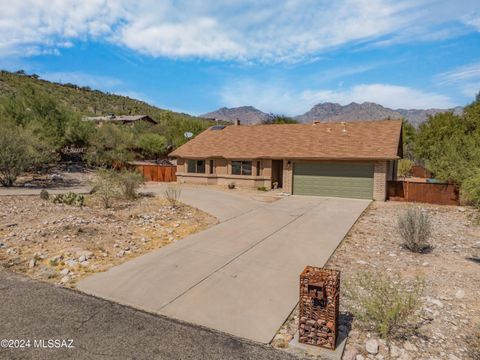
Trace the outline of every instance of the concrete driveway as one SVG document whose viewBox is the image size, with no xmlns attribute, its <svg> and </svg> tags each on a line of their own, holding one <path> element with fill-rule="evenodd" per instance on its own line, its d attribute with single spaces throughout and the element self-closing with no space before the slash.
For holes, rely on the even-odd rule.
<svg viewBox="0 0 480 360">
<path fill-rule="evenodd" d="M 272 203 L 256 201 L 246 197 L 238 202 L 225 192 L 210 190 L 213 194 L 206 194 L 204 189 L 197 189 L 195 195 L 197 203 L 205 202 L 212 206 L 207 199 L 214 195 L 222 208 L 232 200 L 237 210 L 225 209 L 223 222 L 202 232 L 113 268 L 104 273 L 94 275 L 80 282 L 77 287 L 84 292 L 156 313 L 204 326 L 258 342 L 269 343 L 298 301 L 298 288 L 299 274 L 306 265 L 323 266 L 351 227 L 370 202 L 365 200 L 296 196 L 287 197 Z M 189 195 L 184 190 L 183 201 L 188 202 Z"/>
</svg>

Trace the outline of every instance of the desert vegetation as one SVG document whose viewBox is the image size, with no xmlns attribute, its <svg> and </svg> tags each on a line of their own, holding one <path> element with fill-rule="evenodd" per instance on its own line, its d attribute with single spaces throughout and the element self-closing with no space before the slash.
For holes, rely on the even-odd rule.
<svg viewBox="0 0 480 360">
<path fill-rule="evenodd" d="M 423 292 L 424 287 L 423 282 L 418 280 L 408 282 L 402 279 L 397 275 L 391 275 L 361 271 L 352 278 L 347 284 L 345 293 L 348 300 L 347 304 L 350 311 L 364 328 L 374 332 L 388 343 L 393 339 L 399 339 L 406 338 L 414 332 L 419 322 L 419 317 L 415 315 L 421 304 L 420 298 Z"/>
<path fill-rule="evenodd" d="M 424 210 L 418 207 L 410 207 L 398 216 L 398 229 L 400 234 L 404 241 L 404 246 L 412 252 L 421 253 L 431 249 L 431 244 L 428 242 L 431 234 L 431 222 L 429 214 Z"/>
<path fill-rule="evenodd" d="M 65 149 L 77 148 L 82 150 L 83 160 L 88 166 L 112 168 L 134 159 L 156 159 L 183 144 L 186 140 L 183 134 L 187 131 L 198 134 L 212 124 L 207 120 L 156 108 L 141 101 L 76 86 L 72 84 L 56 84 L 23 74 L 13 74 L 2 70 L 0 77 L 0 146 L 0 185 L 11 186 L 22 172 L 33 170 L 41 170 L 61 160 L 65 153 Z M 132 126 L 113 124 L 106 124 L 97 128 L 94 123 L 81 120 L 83 116 L 103 115 L 107 113 L 124 114 L 145 114 L 156 120 L 157 124 L 138 123 Z"/>
<path fill-rule="evenodd" d="M 424 164 L 438 179 L 459 184 L 461 188 L 461 192 L 464 202 L 480 207 L 480 158 L 480 93 L 474 102 L 465 108 L 463 115 L 456 115 L 452 112 L 442 113 L 430 117 L 426 122 L 421 125 L 414 135 L 410 134 L 408 146 L 413 149 L 413 155 L 417 162 Z"/>
</svg>

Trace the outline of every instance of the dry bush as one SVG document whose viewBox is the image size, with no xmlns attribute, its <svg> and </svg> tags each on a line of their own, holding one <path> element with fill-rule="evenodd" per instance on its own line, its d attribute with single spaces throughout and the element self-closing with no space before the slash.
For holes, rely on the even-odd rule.
<svg viewBox="0 0 480 360">
<path fill-rule="evenodd" d="M 165 197 L 173 208 L 174 208 L 178 207 L 181 194 L 181 188 L 177 185 L 169 185 L 165 190 L 164 195 L 165 193 Z"/>
<path fill-rule="evenodd" d="M 132 200 L 137 198 L 138 189 L 145 183 L 143 175 L 136 171 L 122 170 L 121 172 L 117 173 L 115 177 L 120 191 L 122 195 L 125 199 Z"/>
<path fill-rule="evenodd" d="M 48 191 L 44 189 L 42 189 L 40 193 L 40 198 L 43 200 L 48 200 L 50 196 Z"/>
<path fill-rule="evenodd" d="M 93 189 L 92 191 L 106 209 L 111 207 L 113 203 L 114 198 L 118 196 L 119 194 L 117 175 L 114 170 L 99 169 L 96 173 L 95 179 L 93 181 Z"/>
<path fill-rule="evenodd" d="M 365 272 L 361 272 L 346 283 L 345 289 L 346 303 L 348 309 L 360 323 L 361 326 L 371 331 L 375 331 L 380 337 L 388 341 L 394 338 L 405 337 L 409 335 L 417 328 L 418 318 L 416 313 L 420 306 L 420 298 L 424 288 L 424 283 L 418 280 L 409 283 L 401 280 L 399 276 L 376 273 Z"/>
<path fill-rule="evenodd" d="M 429 242 L 429 238 L 431 234 L 431 220 L 429 214 L 425 211 L 423 211 L 419 208 L 408 208 L 405 212 L 398 217 L 398 230 L 404 241 L 404 246 L 412 252 L 421 253 L 431 249 L 431 246 Z"/>
</svg>

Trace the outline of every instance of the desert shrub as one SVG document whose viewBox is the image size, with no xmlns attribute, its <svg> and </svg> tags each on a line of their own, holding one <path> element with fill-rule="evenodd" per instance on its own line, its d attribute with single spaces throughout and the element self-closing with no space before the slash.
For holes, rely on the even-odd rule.
<svg viewBox="0 0 480 360">
<path fill-rule="evenodd" d="M 115 178 L 121 194 L 124 198 L 129 199 L 135 199 L 137 196 L 137 192 L 140 187 L 144 184 L 144 179 L 143 175 L 136 171 L 123 170 L 116 174 Z"/>
<path fill-rule="evenodd" d="M 475 328 L 474 329 L 471 334 L 468 335 L 466 340 L 467 350 L 467 355 L 468 353 L 470 359 L 475 360 L 480 360 L 480 325 Z"/>
<path fill-rule="evenodd" d="M 58 194 L 53 196 L 52 198 L 52 202 L 58 204 L 63 204 L 80 207 L 84 206 L 84 202 L 85 200 L 84 195 L 71 192 L 64 194 Z"/>
<path fill-rule="evenodd" d="M 395 338 L 408 336 L 416 327 L 417 319 L 415 314 L 420 307 L 420 298 L 423 292 L 424 283 L 418 280 L 409 283 L 401 280 L 398 276 L 366 272 L 361 272 L 346 283 L 345 289 L 345 293 L 347 300 L 346 304 L 349 310 L 365 329 L 376 332 L 382 338 L 388 341 Z"/>
<path fill-rule="evenodd" d="M 267 188 L 265 186 L 261 186 L 256 189 L 259 191 L 265 191 L 263 192 L 267 191 Z"/>
<path fill-rule="evenodd" d="M 228 189 L 235 189 L 236 186 L 234 182 L 230 182 L 228 185 Z"/>
<path fill-rule="evenodd" d="M 411 174 L 413 163 L 411 160 L 407 159 L 402 159 L 398 161 L 398 170 L 397 168 L 398 176 L 401 177 L 405 177 Z"/>
<path fill-rule="evenodd" d="M 104 124 L 96 130 L 93 136 L 89 139 L 90 145 L 86 154 L 86 160 L 91 166 L 106 167 L 112 167 L 116 164 L 123 164 L 134 159 L 134 154 L 131 149 L 135 147 L 134 135 L 129 127 L 118 124 Z"/>
<path fill-rule="evenodd" d="M 426 211 L 423 211 L 419 208 L 408 208 L 404 213 L 399 215 L 398 220 L 398 230 L 404 241 L 404 246 L 412 252 L 422 253 L 432 247 L 429 242 L 429 238 L 431 234 L 431 222 L 430 217 Z"/>
<path fill-rule="evenodd" d="M 160 156 L 165 153 L 166 147 L 166 139 L 164 136 L 154 133 L 147 133 L 142 135 L 141 135 L 138 141 L 138 146 L 142 153 L 146 158 L 156 158 Z"/>
<path fill-rule="evenodd" d="M 44 189 L 42 189 L 40 193 L 40 198 L 43 200 L 48 200 L 50 196 L 48 191 Z"/>
<path fill-rule="evenodd" d="M 165 190 L 164 195 L 165 193 L 165 197 L 172 207 L 174 208 L 178 207 L 179 201 L 181 194 L 181 189 L 179 186 L 175 185 L 169 185 Z"/>
<path fill-rule="evenodd" d="M 119 195 L 119 191 L 117 174 L 115 170 L 100 169 L 96 171 L 96 175 L 92 183 L 93 187 L 93 194 L 99 199 L 102 204 L 104 208 L 109 208 L 112 206 L 114 198 Z"/>
<path fill-rule="evenodd" d="M 31 139 L 21 128 L 8 124 L 2 124 L 2 128 L 0 132 L 0 183 L 4 186 L 12 186 L 18 176 L 30 167 L 35 163 L 35 155 Z"/>
<path fill-rule="evenodd" d="M 466 179 L 463 183 L 461 187 L 461 193 L 462 201 L 466 203 L 470 204 L 480 210 L 480 169 L 475 172 L 474 175 Z"/>
</svg>

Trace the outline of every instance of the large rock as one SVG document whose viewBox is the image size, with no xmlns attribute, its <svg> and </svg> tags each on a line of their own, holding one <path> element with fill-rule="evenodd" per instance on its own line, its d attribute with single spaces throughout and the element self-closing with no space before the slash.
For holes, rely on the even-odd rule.
<svg viewBox="0 0 480 360">
<path fill-rule="evenodd" d="M 366 341 L 365 346 L 367 352 L 371 354 L 375 355 L 378 353 L 379 349 L 379 345 L 377 340 L 375 339 L 370 339 Z"/>
<path fill-rule="evenodd" d="M 352 348 L 349 348 L 343 355 L 342 360 L 357 360 L 357 357 L 358 353 L 356 349 Z"/>
<path fill-rule="evenodd" d="M 455 297 L 458 299 L 463 299 L 465 295 L 465 291 L 462 289 L 460 289 L 456 292 Z"/>
</svg>

